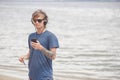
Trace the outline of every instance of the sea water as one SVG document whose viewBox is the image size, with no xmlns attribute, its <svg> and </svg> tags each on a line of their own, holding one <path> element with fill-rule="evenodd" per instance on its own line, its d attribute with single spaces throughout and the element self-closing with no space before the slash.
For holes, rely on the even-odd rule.
<svg viewBox="0 0 120 80">
<path fill-rule="evenodd" d="M 30 33 L 35 31 L 34 27 L 31 22 L 31 16 L 33 12 L 37 9 L 41 9 L 47 13 L 49 18 L 49 23 L 48 21 L 47 28 L 48 30 L 53 32 L 57 36 L 59 41 L 60 47 L 57 51 L 57 55 L 56 60 L 53 61 L 54 75 L 55 80 L 89 80 L 87 79 L 96 80 L 119 80 L 120 78 L 120 8 L 119 3 L 97 3 L 91 2 L 93 3 L 85 2 L 82 3 L 78 2 L 44 2 L 13 2 L 15 3 L 7 2 L 1 2 L 0 5 L 0 43 L 1 41 L 0 48 L 0 75 L 6 75 L 21 78 L 19 79 L 23 80 L 27 78 L 28 69 L 27 62 L 29 61 L 25 61 L 26 65 L 23 64 L 18 61 L 18 57 L 27 53 L 28 49 L 28 37 Z"/>
</svg>

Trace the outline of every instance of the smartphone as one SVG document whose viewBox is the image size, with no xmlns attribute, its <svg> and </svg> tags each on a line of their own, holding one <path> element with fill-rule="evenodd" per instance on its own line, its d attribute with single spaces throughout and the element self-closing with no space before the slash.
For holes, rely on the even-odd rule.
<svg viewBox="0 0 120 80">
<path fill-rule="evenodd" d="M 31 39 L 31 41 L 37 43 L 37 39 Z"/>
</svg>

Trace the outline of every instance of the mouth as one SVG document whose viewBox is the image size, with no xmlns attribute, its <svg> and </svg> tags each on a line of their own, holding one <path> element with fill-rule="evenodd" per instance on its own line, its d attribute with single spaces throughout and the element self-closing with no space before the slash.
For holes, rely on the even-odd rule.
<svg viewBox="0 0 120 80">
<path fill-rule="evenodd" d="M 37 29 L 41 29 L 43 27 L 40 26 L 36 26 Z"/>
<path fill-rule="evenodd" d="M 37 27 L 42 27 L 38 24 L 34 25 Z"/>
</svg>

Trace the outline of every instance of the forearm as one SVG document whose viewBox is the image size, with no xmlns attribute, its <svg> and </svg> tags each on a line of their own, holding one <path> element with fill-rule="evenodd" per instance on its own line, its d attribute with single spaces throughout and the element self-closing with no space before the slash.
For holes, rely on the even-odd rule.
<svg viewBox="0 0 120 80">
<path fill-rule="evenodd" d="M 48 51 L 45 47 L 44 49 L 44 45 L 43 47 L 38 41 L 37 43 L 31 42 L 32 47 L 35 49 L 37 49 L 41 51 L 44 55 L 53 60 L 54 58 L 55 60 L 56 54 L 56 48 L 52 48 L 49 50 Z"/>
<path fill-rule="evenodd" d="M 40 51 L 46 56 L 51 59 L 55 59 L 55 57 L 54 57 L 56 53 L 52 51 L 48 50 L 47 49 L 43 47 Z"/>
<path fill-rule="evenodd" d="M 27 54 L 19 57 L 19 61 L 24 63 L 25 65 L 24 60 L 25 60 L 29 59 L 30 53 L 29 51 Z"/>
<path fill-rule="evenodd" d="M 28 60 L 30 56 L 30 49 L 26 55 L 24 55 L 24 59 Z"/>
<path fill-rule="evenodd" d="M 27 60 L 29 59 L 29 55 L 27 53 L 25 56 L 24 54 L 24 59 Z"/>
</svg>

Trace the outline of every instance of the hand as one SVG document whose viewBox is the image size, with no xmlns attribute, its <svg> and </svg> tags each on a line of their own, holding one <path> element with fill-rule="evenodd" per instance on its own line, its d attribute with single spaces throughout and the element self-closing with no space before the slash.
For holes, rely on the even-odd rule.
<svg viewBox="0 0 120 80">
<path fill-rule="evenodd" d="M 32 42 L 31 40 L 31 45 L 34 49 L 41 50 L 43 47 L 37 39 L 37 44 L 36 42 Z"/>
<path fill-rule="evenodd" d="M 20 62 L 24 63 L 24 56 L 20 56 L 19 59 Z"/>
</svg>

